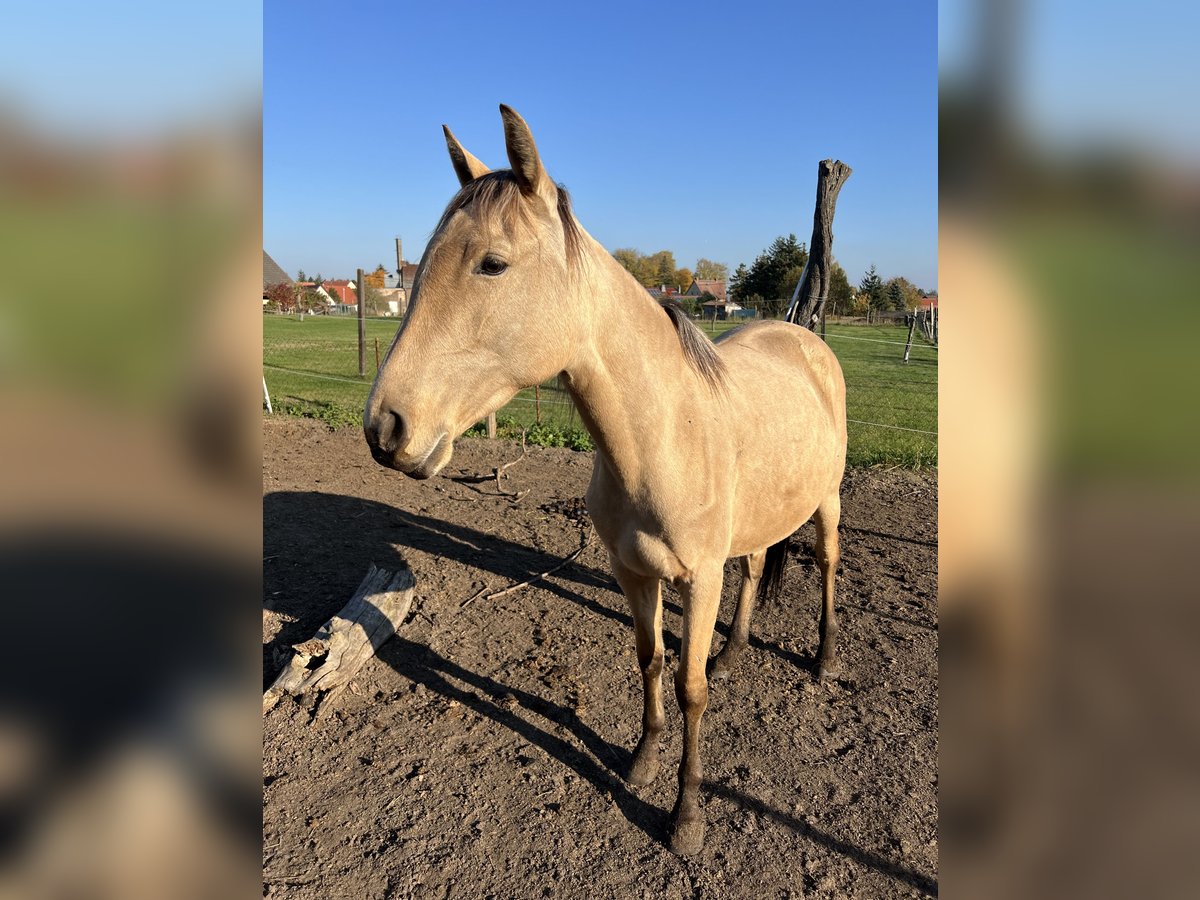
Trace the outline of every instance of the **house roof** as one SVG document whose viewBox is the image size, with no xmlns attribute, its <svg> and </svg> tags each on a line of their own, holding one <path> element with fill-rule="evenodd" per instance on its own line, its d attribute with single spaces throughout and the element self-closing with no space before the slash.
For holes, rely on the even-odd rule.
<svg viewBox="0 0 1200 900">
<path fill-rule="evenodd" d="M 706 292 L 721 300 L 725 300 L 727 296 L 726 289 L 726 283 L 721 280 L 710 280 L 694 279 L 692 285 L 687 292 L 692 295 L 694 288 L 694 295 L 700 295 Z"/>
<path fill-rule="evenodd" d="M 277 284 L 292 284 L 293 280 L 270 256 L 264 249 L 263 252 L 263 288 L 265 289 Z"/>
<path fill-rule="evenodd" d="M 351 282 L 347 280 L 330 280 L 322 283 L 322 287 L 341 304 L 351 306 L 357 305 L 357 293 Z"/>
</svg>

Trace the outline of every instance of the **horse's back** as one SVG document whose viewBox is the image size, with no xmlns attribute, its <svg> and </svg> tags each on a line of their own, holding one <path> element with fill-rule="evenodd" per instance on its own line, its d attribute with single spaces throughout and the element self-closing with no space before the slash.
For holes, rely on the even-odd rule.
<svg viewBox="0 0 1200 900">
<path fill-rule="evenodd" d="M 716 341 L 719 351 L 729 370 L 734 390 L 744 389 L 759 392 L 768 387 L 786 387 L 794 391 L 806 384 L 811 386 L 835 426 L 844 431 L 845 423 L 845 384 L 840 364 L 832 351 L 817 335 L 805 328 L 785 322 L 768 320 L 749 323 L 724 334 Z"/>
</svg>

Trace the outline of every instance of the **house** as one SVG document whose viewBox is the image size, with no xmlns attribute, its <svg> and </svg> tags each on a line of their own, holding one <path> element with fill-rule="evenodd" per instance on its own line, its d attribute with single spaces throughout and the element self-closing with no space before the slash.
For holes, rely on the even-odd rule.
<svg viewBox="0 0 1200 900">
<path fill-rule="evenodd" d="M 651 297 L 658 301 L 676 298 L 680 295 L 679 287 L 661 285 L 656 287 L 648 287 L 647 290 Z"/>
<path fill-rule="evenodd" d="M 749 310 L 728 299 L 726 283 L 722 280 L 694 279 L 692 283 L 684 293 L 688 296 L 698 297 L 708 294 L 714 298 L 703 303 L 702 315 L 706 318 L 715 318 L 721 320 L 732 318 L 753 318 L 756 314 L 754 310 Z"/>
<path fill-rule="evenodd" d="M 384 315 L 389 316 L 402 317 L 406 311 L 418 268 L 417 265 L 401 261 L 401 267 L 394 273 L 384 273 L 383 287 L 377 290 L 387 302 L 387 310 Z"/>
<path fill-rule="evenodd" d="M 322 285 L 318 285 L 314 282 L 306 281 L 299 281 L 294 284 L 299 290 L 301 294 L 308 292 L 314 293 L 321 297 L 328 308 L 336 305 L 334 299 L 325 289 Z"/>
<path fill-rule="evenodd" d="M 353 312 L 357 311 L 357 287 L 354 281 L 340 279 L 338 280 L 329 280 L 322 282 L 321 287 L 334 301 L 337 311 L 341 313 Z"/>
<path fill-rule="evenodd" d="M 724 320 L 734 318 L 754 318 L 756 314 L 754 310 L 744 308 L 735 302 L 719 299 L 715 299 L 703 302 L 703 317 Z"/>
<path fill-rule="evenodd" d="M 686 295 L 699 297 L 705 293 L 709 293 L 715 298 L 723 303 L 728 301 L 727 294 L 726 283 L 721 280 L 715 280 L 693 279 L 692 283 L 684 293 Z"/>
<path fill-rule="evenodd" d="M 389 317 L 401 317 L 405 314 L 407 307 L 407 290 L 397 287 L 384 287 L 375 291 L 386 304 L 386 308 L 381 311 L 382 315 Z"/>
<path fill-rule="evenodd" d="M 270 288 L 280 284 L 291 285 L 295 282 L 273 259 L 264 249 L 263 254 L 263 285 L 262 300 L 264 307 L 268 301 Z"/>
</svg>

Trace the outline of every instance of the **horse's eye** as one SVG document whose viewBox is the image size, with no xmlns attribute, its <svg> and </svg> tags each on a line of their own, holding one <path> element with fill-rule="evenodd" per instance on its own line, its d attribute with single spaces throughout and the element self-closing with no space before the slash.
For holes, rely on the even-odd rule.
<svg viewBox="0 0 1200 900">
<path fill-rule="evenodd" d="M 480 265 L 480 272 L 485 275 L 492 276 L 497 276 L 503 273 L 508 267 L 507 263 L 493 256 L 486 256 Z"/>
</svg>

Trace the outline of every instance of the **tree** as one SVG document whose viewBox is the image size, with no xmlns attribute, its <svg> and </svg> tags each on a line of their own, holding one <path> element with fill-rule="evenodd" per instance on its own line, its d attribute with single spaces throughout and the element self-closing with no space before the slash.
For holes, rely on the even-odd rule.
<svg viewBox="0 0 1200 900">
<path fill-rule="evenodd" d="M 887 284 L 885 294 L 887 307 L 891 310 L 899 310 L 904 308 L 904 296 L 897 279 L 891 279 Z"/>
<path fill-rule="evenodd" d="M 734 273 L 729 282 L 729 296 L 740 302 L 748 300 L 749 293 L 743 289 L 749 277 L 749 271 L 744 263 L 740 263 Z"/>
<path fill-rule="evenodd" d="M 784 237 L 779 237 L 757 257 L 748 271 L 743 264 L 739 265 L 731 284 L 731 298 L 745 307 L 749 304 L 749 298 L 756 295 L 761 299 L 764 316 L 777 316 L 784 311 L 798 282 L 809 255 L 804 244 L 798 242 L 794 233 Z"/>
<path fill-rule="evenodd" d="M 299 295 L 298 305 L 300 309 L 311 313 L 316 312 L 325 313 L 328 308 L 325 298 L 315 290 L 305 290 Z"/>
<path fill-rule="evenodd" d="M 387 301 L 383 294 L 377 289 L 373 287 L 368 287 L 365 289 L 364 308 L 364 315 L 377 316 L 383 316 L 389 309 Z"/>
<path fill-rule="evenodd" d="M 613 257 L 636 279 L 645 286 L 649 286 L 653 281 L 652 275 L 649 271 L 647 258 L 637 250 L 632 248 L 620 248 L 612 252 Z"/>
<path fill-rule="evenodd" d="M 673 253 L 668 250 L 661 250 L 647 258 L 648 267 L 652 276 L 651 286 L 668 285 L 673 285 L 675 281 L 676 266 Z"/>
<path fill-rule="evenodd" d="M 725 282 L 728 278 L 728 266 L 724 263 L 713 261 L 706 258 L 701 258 L 697 260 L 695 268 L 695 278 L 705 280 L 715 280 Z"/>
<path fill-rule="evenodd" d="M 306 282 L 310 280 L 307 276 L 304 270 L 302 268 L 298 271 L 296 280 L 300 282 Z"/>
<path fill-rule="evenodd" d="M 854 293 L 849 283 L 847 275 L 843 267 L 835 261 L 832 267 L 830 278 L 828 302 L 830 315 L 845 314 L 849 312 Z"/>
<path fill-rule="evenodd" d="M 885 285 L 890 297 L 893 285 L 898 288 L 900 295 L 900 301 L 895 309 L 916 310 L 922 295 L 922 291 L 904 277 L 898 276 L 887 281 Z"/>
<path fill-rule="evenodd" d="M 269 302 L 274 304 L 281 313 L 290 313 L 297 307 L 297 290 L 294 285 L 283 283 L 278 283 L 270 286 L 267 291 Z"/>
<path fill-rule="evenodd" d="M 872 264 L 860 283 L 859 288 L 860 294 L 866 297 L 868 311 L 878 311 L 883 308 L 884 296 L 883 283 L 876 270 L 876 266 Z"/>
<path fill-rule="evenodd" d="M 684 267 L 676 270 L 674 284 L 678 285 L 681 292 L 687 290 L 695 277 L 690 269 Z"/>
<path fill-rule="evenodd" d="M 682 294 L 675 298 L 681 308 L 691 317 L 695 317 L 699 315 L 701 311 L 699 303 L 699 298 L 693 295 L 684 295 Z"/>
</svg>

